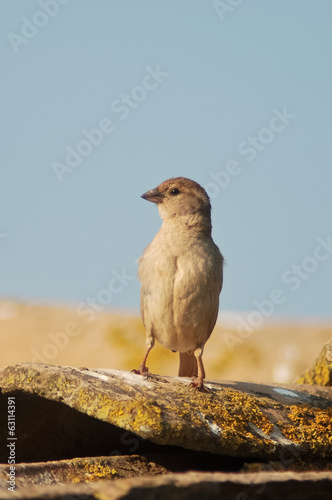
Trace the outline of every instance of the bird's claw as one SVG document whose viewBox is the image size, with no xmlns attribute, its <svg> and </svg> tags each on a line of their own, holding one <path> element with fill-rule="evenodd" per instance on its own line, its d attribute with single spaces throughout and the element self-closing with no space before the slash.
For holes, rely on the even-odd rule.
<svg viewBox="0 0 332 500">
<path fill-rule="evenodd" d="M 144 366 L 140 366 L 139 369 L 135 369 L 131 370 L 131 374 L 132 373 L 140 375 L 147 377 L 150 376 L 150 371 L 149 373 L 148 367 Z"/>
<path fill-rule="evenodd" d="M 189 387 L 193 387 L 197 390 L 201 392 L 209 392 L 209 390 L 203 383 L 203 379 L 199 377 L 194 377 L 191 382 Z"/>
</svg>

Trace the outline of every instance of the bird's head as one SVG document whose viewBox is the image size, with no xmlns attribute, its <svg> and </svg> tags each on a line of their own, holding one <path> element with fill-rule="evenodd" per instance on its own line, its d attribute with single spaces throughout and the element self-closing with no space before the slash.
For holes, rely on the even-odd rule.
<svg viewBox="0 0 332 500">
<path fill-rule="evenodd" d="M 185 224 L 190 227 L 194 227 L 196 230 L 211 234 L 211 207 L 210 200 L 205 190 L 196 182 L 184 177 L 176 177 L 165 181 L 155 188 L 143 194 L 141 198 L 156 203 L 163 221 L 171 221 Z"/>
</svg>

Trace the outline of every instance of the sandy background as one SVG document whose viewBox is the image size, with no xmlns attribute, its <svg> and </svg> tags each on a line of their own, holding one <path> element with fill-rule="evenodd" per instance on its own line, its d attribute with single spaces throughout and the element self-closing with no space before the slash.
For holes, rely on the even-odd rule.
<svg viewBox="0 0 332 500">
<path fill-rule="evenodd" d="M 31 361 L 92 368 L 111 368 L 129 370 L 137 368 L 144 354 L 145 348 L 145 332 L 140 317 L 126 312 L 105 312 L 97 314 L 94 319 L 79 314 L 75 306 L 27 304 L 8 301 L 0 301 L 0 339 L 1 343 L 0 366 Z M 259 382 L 274 382 L 285 383 L 294 381 L 306 368 L 312 364 L 325 342 L 332 338 L 332 325 L 306 319 L 289 321 L 265 320 L 262 326 L 256 329 L 245 338 L 241 337 L 234 326 L 234 318 L 225 314 L 220 316 L 216 327 L 205 347 L 204 358 L 207 378 L 226 379 Z M 173 376 L 177 375 L 178 363 L 178 354 L 169 351 L 158 344 L 150 353 L 148 365 L 151 372 Z"/>
</svg>

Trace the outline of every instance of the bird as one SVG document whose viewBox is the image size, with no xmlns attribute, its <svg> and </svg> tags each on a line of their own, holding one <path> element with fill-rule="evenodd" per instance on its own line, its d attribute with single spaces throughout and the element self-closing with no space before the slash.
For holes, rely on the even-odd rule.
<svg viewBox="0 0 332 500">
<path fill-rule="evenodd" d="M 141 197 L 157 205 L 162 221 L 161 227 L 151 243 L 146 247 L 138 261 L 138 277 L 141 283 L 140 298 L 141 315 L 146 332 L 146 353 L 136 373 L 143 375 L 150 375 L 146 365 L 148 356 L 156 340 L 167 348 L 180 353 L 179 377 L 192 377 L 191 386 L 204 390 L 205 371 L 202 359 L 204 347 L 212 332 L 217 319 L 219 307 L 219 297 L 223 283 L 223 267 L 224 259 L 218 247 L 212 239 L 211 208 L 210 199 L 204 188 L 194 181 L 185 177 L 173 177 L 163 182 L 155 188 L 144 193 Z"/>
</svg>

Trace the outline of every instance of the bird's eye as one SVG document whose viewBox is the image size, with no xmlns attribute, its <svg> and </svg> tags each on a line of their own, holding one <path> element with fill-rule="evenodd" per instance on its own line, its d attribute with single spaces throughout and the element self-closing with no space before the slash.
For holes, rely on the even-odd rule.
<svg viewBox="0 0 332 500">
<path fill-rule="evenodd" d="M 174 196 L 175 195 L 179 194 L 180 193 L 179 189 L 175 188 L 171 190 L 170 193 L 170 194 Z"/>
</svg>

